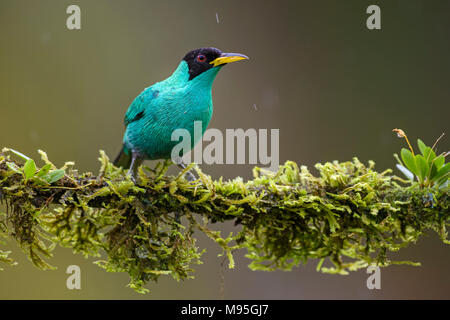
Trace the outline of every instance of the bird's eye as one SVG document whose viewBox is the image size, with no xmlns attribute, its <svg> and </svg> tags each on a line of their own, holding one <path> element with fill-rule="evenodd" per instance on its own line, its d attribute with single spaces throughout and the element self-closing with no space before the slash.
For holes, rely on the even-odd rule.
<svg viewBox="0 0 450 320">
<path fill-rule="evenodd" d="M 205 62 L 206 60 L 206 56 L 201 54 L 197 56 L 197 61 L 200 62 Z"/>
</svg>

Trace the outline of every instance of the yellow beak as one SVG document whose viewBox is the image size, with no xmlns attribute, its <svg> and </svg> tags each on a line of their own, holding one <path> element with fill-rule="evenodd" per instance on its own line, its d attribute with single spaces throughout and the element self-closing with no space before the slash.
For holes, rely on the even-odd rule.
<svg viewBox="0 0 450 320">
<path fill-rule="evenodd" d="M 222 55 L 209 63 L 212 64 L 213 64 L 214 67 L 224 64 L 238 61 L 246 59 L 250 59 L 248 57 L 242 54 L 234 53 L 222 53 Z"/>
</svg>

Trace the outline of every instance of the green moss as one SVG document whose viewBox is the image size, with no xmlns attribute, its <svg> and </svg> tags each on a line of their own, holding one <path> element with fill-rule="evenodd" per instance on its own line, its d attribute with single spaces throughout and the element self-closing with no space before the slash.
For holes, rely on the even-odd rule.
<svg viewBox="0 0 450 320">
<path fill-rule="evenodd" d="M 8 251 L 0 250 L 0 271 L 3 270 L 2 265 L 15 265 L 15 262 L 9 257 L 10 251 Z M 8 230 L 7 230 L 4 217 L 5 213 L 0 212 L 0 244 L 4 244 L 3 238 L 7 238 L 7 234 Z"/>
<path fill-rule="evenodd" d="M 202 250 L 197 247 L 194 236 L 194 230 L 201 231 L 218 244 L 228 258 L 230 268 L 234 268 L 233 251 L 240 249 L 246 250 L 252 270 L 288 270 L 311 259 L 320 259 L 317 269 L 323 272 L 344 274 L 374 264 L 385 266 L 395 263 L 414 263 L 399 261 L 391 261 L 387 254 L 417 241 L 427 229 L 433 230 L 448 244 L 446 228 L 449 223 L 449 187 L 420 189 L 415 183 L 405 184 L 388 170 L 380 173 L 375 170 L 373 161 L 367 167 L 355 158 L 350 162 L 335 162 L 315 165 L 320 175 L 315 176 L 304 166 L 299 168 L 296 163 L 288 161 L 275 173 L 258 168 L 254 169 L 254 179 L 246 182 L 239 178 L 228 181 L 214 180 L 195 166 L 200 181 L 192 183 L 184 179 L 185 171 L 176 176 L 166 175 L 170 162 L 160 163 L 156 168 L 140 167 L 139 172 L 140 185 L 135 185 L 122 169 L 114 167 L 102 151 L 100 156 L 101 168 L 98 177 L 90 173 L 79 174 L 70 162 L 58 170 L 41 151 L 44 165 L 60 179 L 41 181 L 32 174 L 38 175 L 43 168 L 31 167 L 24 176 L 24 163 L 13 161 L 8 153 L 4 151 L 0 156 L 0 198 L 6 203 L 7 211 L 0 214 L 0 224 L 3 234 L 16 240 L 36 266 L 44 269 L 51 267 L 44 259 L 51 256 L 51 251 L 55 245 L 66 246 L 87 257 L 104 255 L 105 259 L 95 262 L 109 272 L 127 272 L 131 279 L 129 286 L 140 292 L 146 292 L 145 285 L 148 281 L 156 281 L 161 275 L 170 275 L 177 281 L 192 278 L 194 264 L 201 263 Z M 231 220 L 242 227 L 237 233 L 222 237 L 219 230 L 211 230 L 213 223 Z M 11 262 L 4 251 L 0 251 L 0 262 Z"/>
</svg>

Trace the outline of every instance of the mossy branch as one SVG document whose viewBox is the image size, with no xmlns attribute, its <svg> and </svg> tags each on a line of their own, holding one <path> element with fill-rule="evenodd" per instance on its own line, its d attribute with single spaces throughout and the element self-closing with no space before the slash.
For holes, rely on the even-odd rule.
<svg viewBox="0 0 450 320">
<path fill-rule="evenodd" d="M 58 170 L 48 159 L 44 152 L 40 152 L 44 163 L 40 169 L 29 158 L 19 154 L 25 161 L 15 161 L 5 149 L 0 155 L 0 199 L 7 209 L 0 213 L 0 236 L 14 238 L 35 265 L 43 269 L 52 267 L 43 259 L 51 256 L 52 249 L 58 244 L 86 256 L 99 256 L 103 250 L 107 257 L 95 263 L 109 271 L 129 273 L 131 279 L 130 286 L 140 292 L 145 292 L 144 284 L 167 274 L 178 280 L 192 278 L 192 264 L 199 263 L 203 252 L 197 247 L 193 232 L 198 229 L 219 244 L 229 261 L 229 267 L 234 268 L 233 250 L 246 249 L 252 270 L 287 270 L 310 259 L 319 259 L 317 269 L 323 272 L 344 274 L 374 264 L 385 266 L 395 263 L 418 264 L 406 261 L 391 261 L 386 255 L 416 241 L 428 229 L 434 230 L 445 243 L 449 243 L 446 230 L 450 217 L 448 184 L 441 188 L 420 188 L 417 183 L 405 181 L 393 175 L 391 171 L 377 172 L 372 161 L 365 165 L 355 158 L 350 162 L 330 162 L 315 165 L 320 175 L 315 176 L 304 166 L 288 161 L 275 173 L 258 168 L 253 169 L 254 179 L 246 182 L 239 177 L 229 181 L 214 180 L 192 164 L 188 169 L 195 169 L 200 179 L 193 183 L 184 179 L 185 171 L 176 176 L 167 176 L 168 161 L 161 163 L 154 169 L 144 166 L 139 169 L 139 185 L 135 185 L 122 169 L 113 166 L 103 151 L 100 156 L 101 168 L 98 175 L 77 172 L 70 162 Z M 211 223 L 233 220 L 241 229 L 236 233 L 223 238 L 221 232 L 211 230 Z M 0 263 L 13 263 L 6 251 L 0 251 Z"/>
</svg>

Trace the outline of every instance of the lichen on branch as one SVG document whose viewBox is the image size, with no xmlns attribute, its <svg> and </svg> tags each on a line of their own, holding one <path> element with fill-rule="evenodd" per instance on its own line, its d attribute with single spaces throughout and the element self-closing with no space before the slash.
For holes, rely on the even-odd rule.
<svg viewBox="0 0 450 320">
<path fill-rule="evenodd" d="M 38 268 L 52 268 L 47 261 L 56 245 L 72 248 L 73 252 L 103 258 L 95 263 L 111 272 L 127 272 L 131 277 L 130 286 L 139 292 L 146 292 L 145 283 L 155 281 L 162 275 L 170 275 L 177 280 L 192 278 L 193 265 L 200 263 L 203 250 L 196 245 L 195 232 L 203 232 L 220 246 L 228 259 L 230 268 L 234 267 L 233 253 L 240 248 L 247 251 L 246 257 L 251 260 L 249 267 L 254 270 L 286 270 L 312 259 L 318 259 L 317 271 L 343 274 L 374 264 L 385 266 L 395 263 L 417 264 L 406 261 L 392 261 L 387 254 L 417 241 L 428 229 L 434 230 L 445 243 L 449 243 L 446 229 L 450 221 L 448 184 L 440 188 L 420 188 L 417 184 L 395 177 L 391 171 L 377 172 L 372 161 L 366 166 L 356 158 L 348 162 L 329 162 L 315 166 L 319 174 L 315 176 L 305 167 L 288 160 L 276 173 L 255 167 L 254 179 L 245 182 L 239 177 L 225 182 L 222 178 L 214 180 L 192 164 L 187 170 L 195 170 L 200 178 L 195 182 L 188 182 L 184 177 L 186 170 L 175 176 L 168 176 L 169 161 L 161 162 L 154 168 L 143 166 L 139 168 L 139 184 L 135 185 L 123 169 L 114 167 L 104 152 L 100 153 L 101 168 L 99 174 L 79 173 L 71 162 L 58 169 L 41 150 L 43 164 L 40 168 L 28 157 L 15 152 L 23 160 L 15 161 L 9 149 L 0 154 L 0 199 L 5 205 L 5 210 L 0 212 L 0 235 L 14 239 Z M 217 222 L 233 220 L 239 229 L 228 236 L 222 236 Z M 0 251 L 0 263 L 13 263 L 6 251 Z"/>
</svg>

